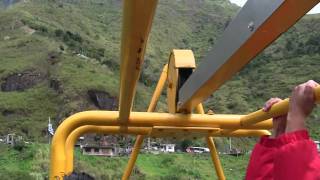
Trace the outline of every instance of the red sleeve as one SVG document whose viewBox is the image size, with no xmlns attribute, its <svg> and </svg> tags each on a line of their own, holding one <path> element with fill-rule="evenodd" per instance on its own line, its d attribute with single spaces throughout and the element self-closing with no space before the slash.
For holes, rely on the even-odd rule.
<svg viewBox="0 0 320 180">
<path fill-rule="evenodd" d="M 252 152 L 246 175 L 246 180 L 266 180 L 273 179 L 274 156 L 277 150 L 276 145 L 276 140 L 274 139 L 270 139 L 270 138 L 266 136 L 261 138 L 259 143 L 256 144 Z"/>
<path fill-rule="evenodd" d="M 309 180 L 320 179 L 320 161 L 318 155 L 317 149 L 315 143 L 310 139 L 307 130 L 301 130 L 303 131 L 298 131 L 281 135 L 278 139 L 278 150 L 275 155 L 274 168 L 274 174 L 275 180 Z"/>
</svg>

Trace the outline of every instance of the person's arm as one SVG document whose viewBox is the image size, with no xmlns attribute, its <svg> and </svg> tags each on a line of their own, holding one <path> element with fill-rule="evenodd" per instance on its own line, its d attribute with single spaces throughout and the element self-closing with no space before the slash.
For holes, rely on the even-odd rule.
<svg viewBox="0 0 320 180">
<path fill-rule="evenodd" d="M 320 179 L 320 161 L 315 143 L 310 139 L 307 130 L 298 130 L 296 131 L 287 133 L 282 135 L 277 139 L 279 148 L 275 155 L 274 164 L 274 174 L 275 180 L 305 180 L 303 179 L 309 180 Z"/>
<path fill-rule="evenodd" d="M 315 99 L 313 90 L 318 84 L 312 80 L 307 82 L 296 87 L 293 91 L 290 99 L 288 117 L 287 122 L 286 133 L 280 136 L 277 141 L 279 147 L 278 151 L 275 155 L 274 166 L 274 176 L 276 180 L 284 180 L 288 179 L 293 180 L 316 179 L 320 179 L 320 161 L 315 143 L 310 139 L 307 131 L 305 123 L 307 118 L 312 111 L 315 104 Z"/>
<path fill-rule="evenodd" d="M 246 175 L 246 180 L 250 180 L 265 179 L 263 180 L 273 179 L 274 159 L 275 153 L 277 152 L 276 139 L 273 139 L 284 133 L 286 126 L 286 114 L 285 116 L 277 117 L 273 118 L 273 131 L 271 137 L 265 136 L 260 139 L 260 142 L 256 144 L 252 152 L 247 170 Z M 266 102 L 264 108 L 262 109 L 266 112 L 270 110 L 272 106 L 273 105 L 278 102 L 282 100 L 278 98 L 272 98 Z"/>
<path fill-rule="evenodd" d="M 263 179 L 267 180 L 269 179 L 273 179 L 274 160 L 274 156 L 277 150 L 275 142 L 275 139 L 270 138 L 267 136 L 261 138 L 259 143 L 256 144 L 251 154 L 250 160 L 247 169 L 246 176 L 245 180 L 254 180 Z"/>
</svg>

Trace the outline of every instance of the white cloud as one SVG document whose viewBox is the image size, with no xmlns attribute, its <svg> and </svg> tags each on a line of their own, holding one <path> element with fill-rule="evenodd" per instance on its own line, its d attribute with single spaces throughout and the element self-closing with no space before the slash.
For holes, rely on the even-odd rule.
<svg viewBox="0 0 320 180">
<path fill-rule="evenodd" d="M 308 12 L 308 14 L 315 14 L 320 13 L 320 2 L 318 5 L 313 8 L 313 9 Z M 236 4 L 241 7 L 245 4 L 247 0 L 230 0 L 231 2 Z"/>
</svg>

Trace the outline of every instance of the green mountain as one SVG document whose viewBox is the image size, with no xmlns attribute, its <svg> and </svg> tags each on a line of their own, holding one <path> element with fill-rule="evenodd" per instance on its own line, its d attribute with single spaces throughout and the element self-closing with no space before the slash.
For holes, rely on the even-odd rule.
<svg viewBox="0 0 320 180">
<path fill-rule="evenodd" d="M 76 112 L 93 109 L 116 109 L 119 84 L 119 65 L 121 21 L 121 2 L 115 0 L 85 1 L 31 0 L 29 1 L 2 1 L 8 8 L 1 8 L 0 15 L 0 51 L 1 55 L 0 80 L 1 84 L 0 99 L 0 134 L 4 135 L 13 132 L 26 136 L 31 140 L 42 141 L 46 135 L 46 129 L 48 116 L 54 120 L 55 127 L 66 117 Z M 211 97 L 205 103 L 206 109 L 211 109 L 218 113 L 247 113 L 258 109 L 270 97 L 288 97 L 292 88 L 297 84 L 310 79 L 318 80 L 319 74 L 316 70 L 319 56 L 319 15 L 308 15 L 301 20 L 278 40 L 275 42 Z M 154 87 L 164 63 L 166 63 L 171 49 L 176 48 L 182 48 L 193 49 L 198 62 L 214 44 L 219 36 L 235 15 L 239 8 L 227 1 L 219 0 L 192 1 L 188 0 L 180 1 L 160 1 L 153 26 L 147 50 L 146 58 L 137 93 L 134 110 L 142 112 L 146 109 Z M 165 95 L 159 104 L 158 111 L 166 111 Z M 318 135 L 316 122 L 313 131 L 314 136 Z M 314 113 L 313 119 L 317 119 L 318 113 Z"/>
<path fill-rule="evenodd" d="M 119 85 L 119 65 L 121 22 L 121 2 L 114 0 L 86 1 L 47 1 L 33 0 L 16 3 L 0 11 L 0 22 L 1 26 L 0 37 L 0 78 L 1 82 L 0 101 L 0 134 L 6 134 L 12 132 L 25 135 L 31 140 L 42 140 L 46 133 L 47 120 L 49 116 L 55 121 L 54 127 L 66 117 L 76 112 L 84 110 L 101 108 L 106 109 L 116 109 L 116 103 L 108 104 L 102 100 L 106 99 L 117 100 Z M 226 1 L 220 1 L 160 1 L 150 39 L 145 62 L 137 93 L 134 110 L 139 111 L 145 111 L 163 65 L 167 61 L 170 51 L 174 48 L 192 48 L 200 58 L 216 40 L 238 8 Z M 166 111 L 164 97 L 159 104 L 159 111 Z"/>
<path fill-rule="evenodd" d="M 0 3 L 0 136 L 12 133 L 24 136 L 28 141 L 37 142 L 45 142 L 47 138 L 47 126 L 48 118 L 53 119 L 55 129 L 62 120 L 70 115 L 83 110 L 102 109 L 117 110 L 117 104 L 119 85 L 119 64 L 121 25 L 122 1 L 116 0 L 97 0 L 93 1 L 81 0 L 74 1 L 52 0 L 7 0 Z M 258 110 L 268 98 L 273 97 L 287 98 L 294 86 L 309 79 L 320 80 L 320 74 L 317 70 L 320 61 L 320 15 L 307 15 L 256 58 L 241 71 L 204 102 L 206 110 L 211 109 L 216 113 L 232 113 L 243 114 Z M 174 48 L 192 49 L 199 64 L 201 59 L 215 43 L 228 24 L 240 8 L 224 0 L 160 0 L 155 18 L 134 106 L 134 111 L 145 111 L 162 68 L 167 61 L 170 51 Z M 28 164 L 21 164 L 26 172 L 33 171 L 45 171 L 48 164 L 47 154 L 40 151 L 41 161 L 34 160 Z M 320 134 L 320 126 L 317 120 L 320 115 L 320 110 L 316 110 L 310 118 L 309 127 L 314 138 L 318 138 Z M 34 159 L 38 154 L 33 146 L 21 154 L 27 157 L 21 157 L 13 152 L 12 159 Z M 77 166 L 78 170 L 92 169 L 94 163 L 100 162 L 100 160 L 88 160 L 82 159 Z M 254 142 L 246 137 L 233 141 L 235 146 L 246 148 L 251 148 Z M 165 91 L 158 107 L 158 111 L 166 112 Z M 140 165 L 142 174 L 146 174 L 149 178 L 154 173 L 152 169 Z M 5 165 L 10 159 L 0 159 L 0 165 Z M 223 148 L 224 139 L 220 139 L 218 144 L 219 148 Z M 0 153 L 6 154 L 7 150 L 0 147 Z M 190 177 L 199 178 L 192 170 Z M 145 162 L 152 162 L 152 159 L 144 158 Z M 103 178 L 98 172 L 93 172 L 98 177 Z M 240 173 L 245 173 L 243 168 Z"/>
</svg>

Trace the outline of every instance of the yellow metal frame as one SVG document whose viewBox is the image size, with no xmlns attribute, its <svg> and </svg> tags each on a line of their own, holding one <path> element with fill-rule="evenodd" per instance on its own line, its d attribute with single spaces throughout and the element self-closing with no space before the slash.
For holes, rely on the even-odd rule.
<svg viewBox="0 0 320 180">
<path fill-rule="evenodd" d="M 120 114 L 119 118 L 124 124 L 130 115 L 131 110 L 136 89 L 136 85 L 138 81 L 140 74 L 141 69 L 144 59 L 145 51 L 151 27 L 157 4 L 158 0 L 124 0 L 123 3 L 123 15 L 122 36 L 121 51 L 120 82 L 120 95 L 119 106 Z"/>
<path fill-rule="evenodd" d="M 287 113 L 288 107 L 288 99 L 272 107 L 270 111 L 266 113 L 261 110 L 245 115 L 226 115 L 220 114 L 208 115 L 204 114 L 203 108 L 199 105 L 196 109 L 199 114 L 179 114 L 142 112 L 132 112 L 125 127 L 119 120 L 119 111 L 90 111 L 78 113 L 66 119 L 58 128 L 52 142 L 51 155 L 50 179 L 60 178 L 72 172 L 73 164 L 73 154 L 73 145 L 79 135 L 89 132 L 117 133 L 139 135 L 131 159 L 122 179 L 127 179 L 132 171 L 133 165 L 137 157 L 141 143 L 145 136 L 156 137 L 175 137 L 172 133 L 176 133 L 182 137 L 185 137 L 186 133 L 190 135 L 190 137 L 195 136 L 206 137 L 208 145 L 211 151 L 211 156 L 214 161 L 217 174 L 219 179 L 223 179 L 223 172 L 220 164 L 218 161 L 218 157 L 211 137 L 226 136 L 234 136 L 238 137 L 245 136 L 259 136 L 271 134 L 264 129 L 270 129 L 272 125 L 271 117 L 278 116 Z M 157 101 L 163 88 L 164 82 L 159 82 L 158 90 L 154 92 L 153 101 Z M 156 102 L 151 102 L 148 111 L 155 110 Z M 319 100 L 320 89 L 316 87 L 316 96 Z M 162 76 L 165 76 L 166 69 L 165 67 Z M 228 132 L 226 130 L 236 130 Z M 159 77 L 164 81 L 166 79 Z"/>
<path fill-rule="evenodd" d="M 173 49 L 169 57 L 168 76 L 167 98 L 168 112 L 172 113 L 176 113 L 177 111 L 177 101 L 176 103 L 177 97 L 178 88 L 179 74 L 179 70 L 183 68 L 185 69 L 186 68 L 193 69 L 196 67 L 195 62 L 194 53 L 190 50 L 183 50 Z"/>
<path fill-rule="evenodd" d="M 248 136 L 260 136 L 271 134 L 267 130 L 272 128 L 272 122 L 270 118 L 277 116 L 286 114 L 288 111 L 289 100 L 287 99 L 273 106 L 269 112 L 264 112 L 261 110 L 245 115 L 233 115 L 217 114 L 209 115 L 205 113 L 199 100 L 191 101 L 196 107 L 197 114 L 187 114 L 177 113 L 177 106 L 176 101 L 178 82 L 178 76 L 179 68 L 195 68 L 195 61 L 192 51 L 188 50 L 173 50 L 170 56 L 169 65 L 165 65 L 154 93 L 147 112 L 132 112 L 131 109 L 136 89 L 136 85 L 140 74 L 145 52 L 146 46 L 157 4 L 157 0 L 137 0 L 133 1 L 125 0 L 123 6 L 124 10 L 123 21 L 121 51 L 120 88 L 120 94 L 119 111 L 88 111 L 75 114 L 69 117 L 60 124 L 56 131 L 52 141 L 50 157 L 51 162 L 50 167 L 50 180 L 62 179 L 73 171 L 73 159 L 74 145 L 78 138 L 83 134 L 92 132 L 96 133 L 125 134 L 138 135 L 127 167 L 122 178 L 125 180 L 129 178 L 137 158 L 141 146 L 145 137 L 169 137 L 182 138 L 205 137 L 210 151 L 210 153 L 218 178 L 224 180 L 225 178 L 215 145 L 213 137 L 226 136 L 233 136 L 237 137 Z M 164 86 L 168 81 L 168 101 L 169 113 L 157 113 L 153 112 L 159 99 Z M 216 89 L 209 83 L 217 83 L 210 80 L 205 92 L 198 94 L 199 97 L 204 97 Z M 300 13 L 317 1 L 313 0 L 301 8 L 295 7 L 296 10 L 302 9 Z M 217 78 L 222 78 L 216 86 L 221 85 L 226 79 L 222 72 Z M 320 100 L 320 87 L 315 90 L 317 102 Z M 286 0 L 288 5 L 282 8 L 288 7 L 293 0 Z M 284 9 L 283 12 L 288 12 L 292 9 Z M 270 22 L 264 26 L 274 25 Z M 226 64 L 221 71 L 228 68 Z"/>
</svg>

